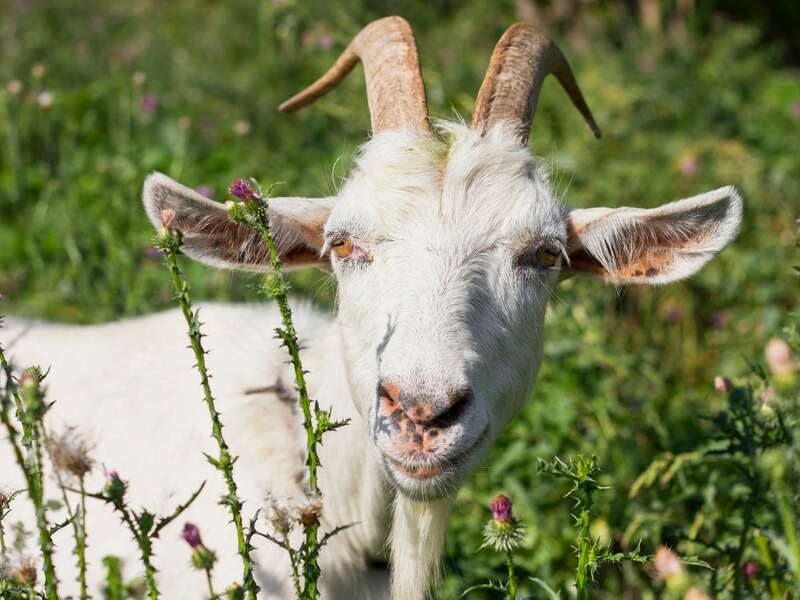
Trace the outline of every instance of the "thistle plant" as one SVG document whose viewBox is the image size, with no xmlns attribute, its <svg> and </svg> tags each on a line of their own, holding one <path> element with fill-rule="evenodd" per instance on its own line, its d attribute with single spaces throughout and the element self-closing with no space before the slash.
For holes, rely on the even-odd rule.
<svg viewBox="0 0 800 600">
<path fill-rule="evenodd" d="M 140 558 L 145 569 L 145 578 L 148 596 L 150 600 L 156 600 L 160 597 L 155 578 L 156 570 L 152 562 L 153 554 L 152 541 L 157 538 L 163 529 L 183 513 L 194 501 L 199 495 L 205 485 L 204 481 L 186 502 L 176 507 L 170 515 L 156 519 L 156 515 L 144 509 L 137 511 L 129 507 L 125 499 L 128 486 L 115 471 L 105 471 L 106 482 L 101 492 L 97 493 L 87 493 L 86 496 L 106 502 L 112 506 L 128 529 L 138 546 L 140 553 Z M 113 565 L 106 564 L 110 572 Z"/>
<path fill-rule="evenodd" d="M 47 436 L 46 445 L 47 453 L 54 468 L 63 503 L 68 515 L 68 520 L 72 525 L 75 542 L 75 553 L 78 563 L 78 580 L 80 588 L 80 599 L 84 600 L 88 599 L 86 550 L 87 546 L 86 513 L 86 500 L 85 477 L 91 470 L 93 466 L 93 460 L 89 457 L 87 445 L 72 427 L 59 436 Z M 74 477 L 78 482 L 79 497 L 77 509 L 73 509 L 67 494 L 67 489 L 62 476 Z"/>
<path fill-rule="evenodd" d="M 618 563 L 624 560 L 645 563 L 652 559 L 652 555 L 643 555 L 637 547 L 634 551 L 614 553 L 610 545 L 603 546 L 598 540 L 592 541 L 590 533 L 594 492 L 604 489 L 595 479 L 599 469 L 595 456 L 578 455 L 576 459 L 566 463 L 556 457 L 552 462 L 546 462 L 540 459 L 538 467 L 539 473 L 572 482 L 572 486 L 566 495 L 574 500 L 575 522 L 578 533 L 576 546 L 577 562 L 575 586 L 578 600 L 586 600 L 591 597 L 590 588 L 598 568 L 602 563 Z M 681 559 L 686 563 L 706 565 L 702 562 L 693 557 Z"/>
<path fill-rule="evenodd" d="M 512 513 L 512 502 L 506 495 L 498 494 L 490 503 L 492 518 L 486 524 L 483 531 L 484 541 L 479 550 L 490 546 L 494 551 L 505 555 L 508 575 L 505 582 L 482 584 L 470 587 L 462 593 L 462 597 L 476 590 L 491 590 L 501 592 L 506 600 L 516 600 L 518 581 L 514 566 L 513 551 L 524 542 L 526 535 L 526 528 L 524 522 Z"/>
<path fill-rule="evenodd" d="M 29 497 L 34 507 L 45 580 L 44 585 L 44 597 L 48 600 L 58 599 L 56 574 L 53 558 L 53 534 L 68 523 L 50 526 L 47 514 L 42 466 L 44 434 L 43 418 L 49 407 L 45 400 L 45 395 L 41 383 L 46 375 L 37 367 L 31 367 L 24 372 L 16 383 L 12 375 L 10 366 L 0 346 L 0 366 L 6 375 L 6 386 L 0 395 L 0 420 L 4 426 L 16 460 L 24 476 Z M 11 419 L 12 399 L 16 410 L 16 420 L 22 425 L 22 438 Z"/>
<path fill-rule="evenodd" d="M 249 227 L 259 234 L 268 250 L 273 271 L 267 275 L 261 287 L 261 291 L 276 302 L 282 318 L 282 328 L 276 328 L 276 335 L 289 354 L 294 372 L 296 389 L 303 418 L 303 426 L 306 433 L 308 488 L 307 509 L 299 515 L 305 536 L 300 548 L 296 549 L 288 543 L 288 530 L 278 528 L 275 535 L 268 533 L 258 533 L 287 550 L 292 561 L 295 589 L 299 598 L 315 599 L 319 596 L 318 581 L 320 574 L 318 559 L 320 550 L 331 537 L 349 526 L 340 526 L 319 538 L 321 506 L 321 494 L 318 484 L 317 470 L 320 465 L 317 448 L 324 434 L 345 425 L 347 421 L 331 421 L 331 411 L 321 409 L 316 401 L 312 402 L 308 394 L 304 371 L 300 356 L 300 348 L 288 299 L 289 285 L 282 273 L 282 266 L 270 228 L 268 214 L 269 192 L 264 193 L 256 180 L 245 181 L 238 178 L 232 182 L 228 192 L 239 201 L 226 203 L 231 221 Z"/>
<path fill-rule="evenodd" d="M 251 556 L 253 550 L 249 536 L 245 535 L 242 513 L 243 503 L 238 494 L 238 489 L 233 473 L 233 465 L 236 459 L 231 453 L 223 434 L 223 425 L 216 407 L 209 381 L 209 376 L 205 361 L 206 352 L 203 346 L 199 313 L 193 310 L 188 283 L 179 267 L 178 260 L 182 237 L 180 232 L 171 228 L 175 215 L 175 211 L 167 208 L 161 213 L 162 229 L 155 239 L 154 245 L 164 253 L 166 262 L 170 270 L 180 306 L 188 327 L 190 343 L 196 359 L 196 368 L 200 376 L 205 401 L 212 425 L 212 434 L 218 445 L 219 454 L 216 458 L 206 454 L 207 461 L 222 474 L 228 493 L 222 497 L 221 503 L 229 508 L 236 532 L 239 553 L 243 564 L 243 587 L 250 600 L 255 600 L 259 589 L 254 578 L 254 562 Z"/>
<path fill-rule="evenodd" d="M 211 600 L 218 597 L 214 591 L 212 579 L 212 571 L 217 559 L 215 553 L 204 545 L 202 541 L 199 529 L 195 524 L 187 522 L 184 526 L 182 536 L 192 550 L 191 558 L 192 564 L 197 570 L 201 570 L 205 573 L 210 596 Z"/>
</svg>

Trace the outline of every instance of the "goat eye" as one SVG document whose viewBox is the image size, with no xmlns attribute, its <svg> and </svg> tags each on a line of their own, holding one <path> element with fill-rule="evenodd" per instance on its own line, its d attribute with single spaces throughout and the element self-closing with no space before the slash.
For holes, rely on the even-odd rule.
<svg viewBox="0 0 800 600">
<path fill-rule="evenodd" d="M 341 258 L 345 258 L 349 256 L 352 252 L 353 248 L 352 243 L 348 240 L 344 239 L 340 239 L 335 241 L 331 244 L 332 251 L 337 257 Z"/>
<path fill-rule="evenodd" d="M 555 264 L 561 254 L 559 249 L 555 246 L 550 244 L 544 244 L 537 249 L 535 255 L 536 262 L 541 266 L 546 268 L 551 267 Z"/>
</svg>

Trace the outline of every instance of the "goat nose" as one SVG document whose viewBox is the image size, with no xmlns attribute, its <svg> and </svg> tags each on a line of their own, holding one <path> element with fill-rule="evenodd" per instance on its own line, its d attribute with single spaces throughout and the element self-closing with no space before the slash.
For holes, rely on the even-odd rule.
<svg viewBox="0 0 800 600">
<path fill-rule="evenodd" d="M 385 380 L 379 387 L 379 392 L 381 403 L 388 413 L 399 411 L 415 424 L 427 428 L 431 427 L 446 428 L 456 423 L 466 410 L 471 402 L 473 395 L 470 388 L 459 388 L 442 395 L 404 391 L 396 384 Z"/>
</svg>

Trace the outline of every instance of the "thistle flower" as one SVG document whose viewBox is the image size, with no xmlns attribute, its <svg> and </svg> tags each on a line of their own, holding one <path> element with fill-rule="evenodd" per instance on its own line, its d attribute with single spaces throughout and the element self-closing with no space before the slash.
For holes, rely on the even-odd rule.
<svg viewBox="0 0 800 600">
<path fill-rule="evenodd" d="M 182 537 L 192 549 L 192 554 L 191 558 L 193 566 L 197 569 L 210 572 L 216 561 L 216 556 L 214 552 L 204 546 L 200 534 L 198 527 L 192 523 L 187 522 L 184 526 Z"/>
<path fill-rule="evenodd" d="M 106 481 L 103 491 L 103 494 L 113 502 L 116 503 L 121 503 L 124 497 L 127 487 L 125 483 L 121 480 L 116 471 L 112 470 L 106 470 L 104 467 L 104 473 Z"/>
<path fill-rule="evenodd" d="M 158 106 L 158 99 L 155 95 L 149 94 L 145 94 L 141 97 L 140 104 L 140 111 L 143 113 L 154 113 Z"/>
<path fill-rule="evenodd" d="M 670 549 L 664 546 L 660 546 L 656 551 L 652 564 L 659 579 L 667 581 L 680 577 L 685 576 L 685 570 L 678 555 Z"/>
<path fill-rule="evenodd" d="M 714 386 L 716 391 L 723 392 L 729 392 L 732 388 L 732 384 L 731 380 L 722 376 L 718 375 L 714 379 Z"/>
<path fill-rule="evenodd" d="M 483 530 L 484 542 L 481 547 L 491 546 L 495 551 L 508 553 L 523 543 L 526 535 L 526 528 L 523 522 L 512 513 L 512 502 L 506 495 L 498 494 L 490 503 L 490 509 L 492 513 L 492 519 L 488 521 Z"/>
<path fill-rule="evenodd" d="M 189 545 L 193 550 L 203 545 L 198 527 L 192 523 L 186 522 L 182 532 L 182 537 Z"/>
<path fill-rule="evenodd" d="M 742 567 L 742 573 L 746 579 L 750 580 L 754 579 L 757 575 L 758 571 L 758 565 L 752 561 L 747 561 Z"/>
<path fill-rule="evenodd" d="M 240 179 L 235 179 L 231 184 L 228 191 L 231 195 L 243 201 L 254 200 L 260 199 L 257 193 L 252 188 L 250 184 L 244 180 Z"/>
<path fill-rule="evenodd" d="M 170 230 L 173 222 L 176 216 L 176 212 L 173 208 L 169 208 L 161 210 L 160 214 L 160 218 L 163 230 Z"/>
</svg>

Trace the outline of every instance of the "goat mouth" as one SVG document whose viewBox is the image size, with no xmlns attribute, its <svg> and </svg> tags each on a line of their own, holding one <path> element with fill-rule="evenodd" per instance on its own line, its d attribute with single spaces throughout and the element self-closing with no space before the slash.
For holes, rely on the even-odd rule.
<svg viewBox="0 0 800 600">
<path fill-rule="evenodd" d="M 488 424 L 471 446 L 455 455 L 444 459 L 413 463 L 403 462 L 388 456 L 384 455 L 384 459 L 391 469 L 411 479 L 422 481 L 444 476 L 448 473 L 456 470 L 473 457 L 475 451 L 484 441 L 488 433 Z"/>
</svg>

